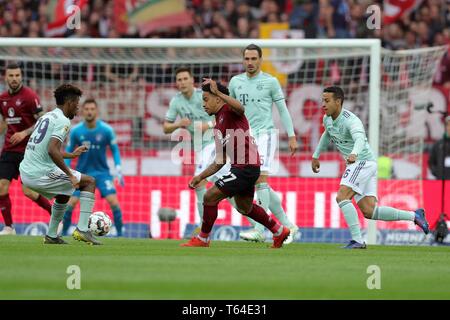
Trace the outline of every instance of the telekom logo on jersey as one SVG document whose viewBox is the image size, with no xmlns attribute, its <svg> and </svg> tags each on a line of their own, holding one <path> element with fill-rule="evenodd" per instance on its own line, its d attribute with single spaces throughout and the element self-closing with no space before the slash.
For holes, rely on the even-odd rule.
<svg viewBox="0 0 450 320">
<path fill-rule="evenodd" d="M 195 152 L 199 152 L 203 149 L 204 142 L 214 141 L 214 136 L 226 150 L 220 149 L 217 158 L 221 159 L 221 153 L 225 152 L 230 159 L 236 159 L 237 163 L 234 164 L 251 164 L 256 165 L 258 162 L 257 154 L 248 151 L 249 147 L 246 148 L 246 140 L 248 139 L 250 143 L 256 146 L 256 142 L 252 135 L 251 130 L 247 131 L 240 129 L 227 129 L 224 136 L 220 130 L 216 129 L 209 129 L 203 132 L 202 131 L 202 122 L 196 121 L 194 124 L 194 132 L 193 136 L 186 130 L 180 130 L 174 131 L 171 135 L 171 141 L 177 141 L 178 143 L 172 148 L 171 155 L 172 162 L 176 163 L 180 163 L 180 156 L 182 153 L 181 159 L 184 164 L 191 164 L 194 160 L 194 164 L 198 164 L 197 159 L 193 160 L 190 156 L 192 147 L 193 146 Z M 276 132 L 277 140 L 278 138 L 278 132 Z M 279 145 L 277 142 L 275 145 Z"/>
</svg>

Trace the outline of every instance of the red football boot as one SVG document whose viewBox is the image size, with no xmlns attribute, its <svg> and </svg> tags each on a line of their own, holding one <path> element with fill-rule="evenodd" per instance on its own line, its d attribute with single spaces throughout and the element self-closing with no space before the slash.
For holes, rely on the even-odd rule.
<svg viewBox="0 0 450 320">
<path fill-rule="evenodd" d="M 273 236 L 273 246 L 272 244 L 271 248 L 281 248 L 285 239 L 288 237 L 290 233 L 290 229 L 284 226 L 283 225 L 283 229 L 280 235 L 278 236 Z"/>
<path fill-rule="evenodd" d="M 194 237 L 192 237 L 188 242 L 181 244 L 180 245 L 180 246 L 187 247 L 209 247 L 210 241 L 206 242 L 205 242 L 201 240 L 196 236 Z"/>
</svg>

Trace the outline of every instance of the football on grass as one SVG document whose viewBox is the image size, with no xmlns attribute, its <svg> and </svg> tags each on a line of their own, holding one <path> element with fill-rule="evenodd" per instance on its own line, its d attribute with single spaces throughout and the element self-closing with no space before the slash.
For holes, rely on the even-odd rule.
<svg viewBox="0 0 450 320">
<path fill-rule="evenodd" d="M 94 235 L 101 236 L 108 234 L 111 228 L 112 224 L 111 220 L 107 214 L 101 211 L 97 211 L 97 212 L 92 213 L 89 218 L 89 229 Z"/>
</svg>

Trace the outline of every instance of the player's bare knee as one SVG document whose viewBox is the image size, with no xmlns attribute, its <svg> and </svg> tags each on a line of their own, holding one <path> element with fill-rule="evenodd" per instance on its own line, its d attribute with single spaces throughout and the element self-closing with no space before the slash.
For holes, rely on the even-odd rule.
<svg viewBox="0 0 450 320">
<path fill-rule="evenodd" d="M 336 201 L 338 204 L 343 201 L 346 200 L 350 200 L 350 198 L 346 195 L 342 193 L 343 194 L 339 193 L 338 193 L 336 197 Z"/>
<path fill-rule="evenodd" d="M 82 175 L 80 183 L 80 190 L 94 193 L 95 192 L 96 182 L 94 177 L 86 175 Z"/>
<path fill-rule="evenodd" d="M 91 176 L 85 176 L 85 184 L 87 188 L 89 188 L 90 191 L 92 189 L 95 190 L 96 182 L 95 178 Z"/>
<path fill-rule="evenodd" d="M 358 206 L 366 219 L 372 219 L 376 206 L 376 199 L 372 197 L 368 196 L 370 197 L 365 197 L 358 202 Z"/>
<path fill-rule="evenodd" d="M 349 188 L 343 186 L 342 185 L 338 191 L 336 198 L 336 202 L 339 203 L 345 200 L 351 200 L 353 196 L 353 190 L 352 190 Z"/>
<path fill-rule="evenodd" d="M 213 206 L 218 204 L 219 202 L 216 198 L 213 193 L 210 193 L 208 192 L 204 195 L 203 200 L 203 204 L 207 206 Z"/>
</svg>

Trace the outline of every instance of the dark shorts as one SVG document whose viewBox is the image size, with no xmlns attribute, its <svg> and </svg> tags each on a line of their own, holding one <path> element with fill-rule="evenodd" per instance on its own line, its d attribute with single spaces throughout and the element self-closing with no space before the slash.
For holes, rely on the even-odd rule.
<svg viewBox="0 0 450 320">
<path fill-rule="evenodd" d="M 224 193 L 229 197 L 232 197 L 236 195 L 247 196 L 253 198 L 254 196 L 255 184 L 258 179 L 260 175 L 260 167 L 250 166 L 244 167 L 231 167 L 230 173 L 223 176 L 215 182 L 215 185 Z"/>
<path fill-rule="evenodd" d="M 0 179 L 5 179 L 10 181 L 14 179 L 18 179 L 19 173 L 20 175 L 19 168 L 20 164 L 24 157 L 24 153 L 8 152 L 3 152 L 0 157 Z"/>
</svg>

